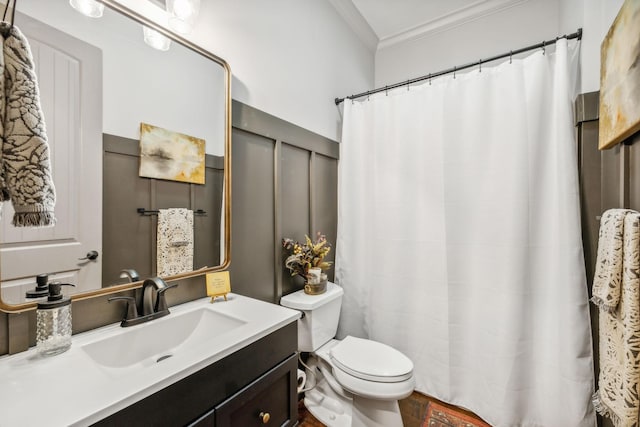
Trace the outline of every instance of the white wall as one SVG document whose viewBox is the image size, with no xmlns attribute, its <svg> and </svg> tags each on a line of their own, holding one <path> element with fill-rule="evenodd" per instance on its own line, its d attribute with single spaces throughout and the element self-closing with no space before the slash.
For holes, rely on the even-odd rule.
<svg viewBox="0 0 640 427">
<path fill-rule="evenodd" d="M 581 71 L 582 93 L 590 92 L 599 90 L 600 66 L 600 45 L 624 1 L 625 0 L 561 0 L 560 19 L 562 27 L 580 25 L 584 30 L 581 49 Z"/>
<path fill-rule="evenodd" d="M 450 68 L 506 52 L 557 37 L 559 24 L 557 0 L 529 0 L 506 9 L 474 20 L 444 31 L 427 34 L 421 38 L 407 41 L 378 50 L 375 61 L 376 65 L 375 83 L 378 87 Z M 568 31 L 574 32 L 578 27 Z"/>
<path fill-rule="evenodd" d="M 340 111 L 333 102 L 334 98 L 373 87 L 374 56 L 349 28 L 327 0 L 244 0 L 240 1 L 218 0 L 203 0 L 201 4 L 201 13 L 195 32 L 186 38 L 224 58 L 230 65 L 233 75 L 232 94 L 233 98 L 327 137 L 339 140 L 341 123 Z M 118 0 L 122 4 L 141 11 L 140 0 Z"/>
<path fill-rule="evenodd" d="M 379 87 L 467 63 L 554 38 L 558 35 L 573 33 L 579 28 L 583 28 L 583 37 L 581 47 L 581 92 L 598 91 L 599 85 L 600 44 L 624 0 L 529 0 L 505 10 L 439 33 L 428 35 L 420 39 L 405 42 L 378 50 L 375 61 L 376 66 L 375 85 Z"/>
</svg>

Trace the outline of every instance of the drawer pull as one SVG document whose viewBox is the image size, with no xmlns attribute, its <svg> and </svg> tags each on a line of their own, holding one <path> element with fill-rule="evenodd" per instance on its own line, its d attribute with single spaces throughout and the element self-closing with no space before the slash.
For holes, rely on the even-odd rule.
<svg viewBox="0 0 640 427">
<path fill-rule="evenodd" d="M 260 418 L 263 424 L 267 424 L 269 422 L 270 418 L 270 414 L 267 412 L 261 412 L 259 415 Z"/>
</svg>

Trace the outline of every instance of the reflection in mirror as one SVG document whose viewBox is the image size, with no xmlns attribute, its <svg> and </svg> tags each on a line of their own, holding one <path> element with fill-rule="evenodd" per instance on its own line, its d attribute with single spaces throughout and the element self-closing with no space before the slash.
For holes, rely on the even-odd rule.
<svg viewBox="0 0 640 427">
<path fill-rule="evenodd" d="M 75 293 L 87 294 L 103 287 L 132 281 L 122 270 L 134 270 L 141 279 L 158 274 L 158 254 L 192 255 L 189 268 L 161 270 L 171 275 L 225 264 L 228 256 L 225 252 L 227 235 L 224 214 L 227 210 L 224 187 L 228 184 L 225 156 L 228 137 L 228 70 L 219 63 L 173 40 L 166 52 L 154 49 L 144 42 L 142 24 L 107 7 L 100 19 L 83 16 L 68 5 L 68 0 L 22 0 L 18 2 L 15 22 L 30 42 L 39 82 L 41 100 L 51 150 L 53 174 L 57 192 L 56 227 L 40 229 L 15 228 L 9 223 L 13 214 L 10 203 L 4 203 L 0 228 L 0 255 L 3 304 L 17 304 L 34 301 L 25 299 L 25 292 L 35 288 L 35 275 L 48 272 L 50 279 L 76 284 Z M 204 184 L 186 182 L 180 177 L 161 175 L 162 179 L 139 176 L 141 123 L 147 123 L 165 130 L 164 138 L 176 138 L 181 134 L 205 141 Z M 168 248 L 159 246 L 158 222 L 166 222 L 167 210 L 186 212 L 184 222 L 172 223 L 172 231 L 181 226 L 190 235 L 169 241 Z M 162 154 L 161 169 L 169 161 Z M 98 258 L 87 255 L 96 250 Z"/>
</svg>

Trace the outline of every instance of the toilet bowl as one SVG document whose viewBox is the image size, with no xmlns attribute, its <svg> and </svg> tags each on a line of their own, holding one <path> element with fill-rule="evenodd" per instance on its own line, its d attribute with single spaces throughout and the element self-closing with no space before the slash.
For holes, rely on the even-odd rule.
<svg viewBox="0 0 640 427">
<path fill-rule="evenodd" d="M 413 362 L 403 354 L 390 346 L 371 340 L 348 336 L 341 340 L 334 339 L 337 327 L 343 291 L 341 287 L 328 282 L 326 293 L 319 295 L 309 295 L 299 291 L 282 297 L 281 305 L 302 311 L 302 315 L 298 322 L 299 352 L 309 352 L 307 367 L 307 391 L 305 395 L 305 405 L 311 414 L 329 427 L 365 426 L 370 427 L 391 427 L 403 425 L 398 406 L 398 400 L 409 396 L 414 389 Z"/>
</svg>

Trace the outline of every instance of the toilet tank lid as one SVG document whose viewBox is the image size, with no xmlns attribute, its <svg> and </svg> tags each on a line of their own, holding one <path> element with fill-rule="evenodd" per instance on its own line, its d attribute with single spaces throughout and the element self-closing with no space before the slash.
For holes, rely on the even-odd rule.
<svg viewBox="0 0 640 427">
<path fill-rule="evenodd" d="M 344 292 L 341 286 L 328 281 L 327 285 L 327 289 L 325 293 L 317 295 L 311 295 L 304 293 L 304 290 L 300 290 L 282 297 L 280 301 L 280 305 L 290 308 L 300 310 L 312 310 L 336 299 L 342 296 Z"/>
</svg>

